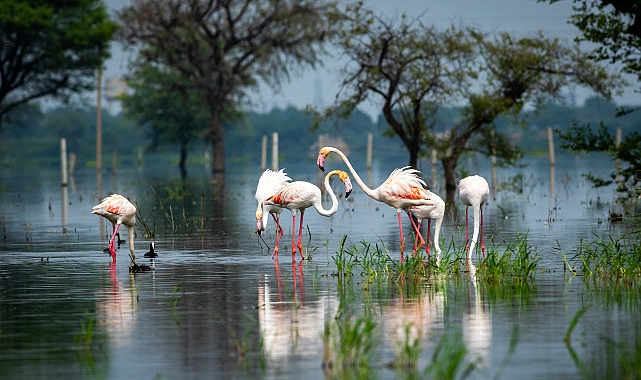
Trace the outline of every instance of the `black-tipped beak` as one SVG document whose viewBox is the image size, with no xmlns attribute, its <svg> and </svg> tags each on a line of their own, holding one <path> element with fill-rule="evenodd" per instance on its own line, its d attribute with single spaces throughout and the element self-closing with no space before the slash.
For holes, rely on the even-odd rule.
<svg viewBox="0 0 641 380">
<path fill-rule="evenodd" d="M 345 198 L 348 198 L 352 191 L 351 190 L 347 192 L 346 193 Z"/>
<path fill-rule="evenodd" d="M 319 164 L 318 166 L 320 170 L 324 172 L 324 167 Z"/>
</svg>

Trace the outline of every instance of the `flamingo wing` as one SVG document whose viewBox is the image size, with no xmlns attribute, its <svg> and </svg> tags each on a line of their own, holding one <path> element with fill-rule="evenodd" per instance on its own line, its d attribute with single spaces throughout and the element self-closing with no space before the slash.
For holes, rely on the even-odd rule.
<svg viewBox="0 0 641 380">
<path fill-rule="evenodd" d="M 261 176 L 259 179 L 255 195 L 256 199 L 259 203 L 263 201 L 273 195 L 287 185 L 291 180 L 284 171 L 284 168 L 277 171 L 273 171 L 268 168 Z"/>
<path fill-rule="evenodd" d="M 316 198 L 320 198 L 320 189 L 316 186 L 310 183 L 302 181 L 297 181 L 291 183 L 283 188 L 282 190 L 270 197 L 265 201 L 265 205 L 272 205 L 292 210 L 295 209 L 302 209 L 312 206 Z"/>
</svg>

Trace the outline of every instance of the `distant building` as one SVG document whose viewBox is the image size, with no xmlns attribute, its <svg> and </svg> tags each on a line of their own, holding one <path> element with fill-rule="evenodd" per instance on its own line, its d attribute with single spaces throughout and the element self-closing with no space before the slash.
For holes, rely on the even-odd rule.
<svg viewBox="0 0 641 380">
<path fill-rule="evenodd" d="M 321 147 L 326 146 L 331 146 L 337 148 L 342 151 L 345 155 L 349 156 L 350 152 L 350 149 L 348 145 L 341 137 L 337 137 L 329 134 L 320 134 L 318 137 L 318 141 L 310 146 L 310 156 L 316 157 Z"/>
</svg>

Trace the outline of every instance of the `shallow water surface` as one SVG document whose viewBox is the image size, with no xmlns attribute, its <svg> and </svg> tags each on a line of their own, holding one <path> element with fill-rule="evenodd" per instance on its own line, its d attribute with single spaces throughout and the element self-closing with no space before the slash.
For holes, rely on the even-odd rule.
<svg viewBox="0 0 641 380">
<path fill-rule="evenodd" d="M 395 211 L 368 198 L 357 188 L 348 200 L 340 196 L 339 212 L 328 219 L 310 209 L 305 215 L 307 261 L 290 262 L 291 218 L 285 211 L 280 218 L 285 231 L 278 261 L 270 259 L 275 236 L 271 219 L 261 242 L 254 232 L 255 187 L 259 174 L 254 168 L 234 168 L 223 191 L 213 189 L 206 179 L 190 179 L 187 186 L 193 195 L 181 204 L 175 189 L 185 189 L 148 167 L 124 170 L 115 178 L 106 177 L 100 192 L 93 170 L 78 170 L 71 186 L 61 189 L 54 171 L 31 173 L 3 170 L 0 197 L 3 238 L 0 247 L 0 378 L 60 377 L 65 378 L 297 378 L 316 379 L 349 376 L 328 365 L 349 336 L 337 323 L 362 318 L 374 322 L 372 356 L 368 358 L 368 377 L 407 378 L 434 364 L 432 358 L 440 350 L 466 348 L 466 363 L 475 363 L 471 378 L 568 378 L 616 376 L 641 329 L 637 313 L 640 303 L 635 289 L 612 292 L 586 287 L 582 280 L 563 271 L 563 253 L 573 251 L 582 238 L 623 232 L 623 227 L 607 223 L 608 196 L 595 193 L 572 167 L 557 170 L 555 197 L 550 197 L 548 167 L 535 160 L 525 176 L 523 192 L 500 191 L 485 209 L 487 243 L 501 246 L 514 241 L 517 234 L 526 234 L 540 257 L 535 283 L 512 288 L 491 286 L 468 275 L 459 278 L 435 279 L 416 288 L 393 281 L 370 282 L 361 274 L 345 279 L 338 276 L 334 259 L 342 237 L 347 234 L 346 245 L 372 244 L 387 249 L 392 260 L 398 260 L 398 229 Z M 153 266 L 152 272 L 130 274 L 127 243 L 120 247 L 115 265 L 103 251 L 111 225 L 89 212 L 100 196 L 118 191 L 136 202 L 144 222 L 136 226 L 137 261 Z M 418 339 L 420 353 L 416 366 L 407 370 L 392 368 L 401 343 Z M 443 247 L 464 242 L 464 223 L 460 217 L 446 219 L 441 235 Z M 317 172 L 294 167 L 289 172 L 293 178 L 317 181 Z M 152 230 L 159 257 L 153 261 L 142 258 L 152 239 L 145 232 Z M 374 184 L 382 182 L 391 169 L 380 164 L 370 178 Z M 583 312 L 568 344 L 563 339 L 577 311 Z M 504 172 L 499 180 L 507 182 L 514 172 Z"/>
</svg>

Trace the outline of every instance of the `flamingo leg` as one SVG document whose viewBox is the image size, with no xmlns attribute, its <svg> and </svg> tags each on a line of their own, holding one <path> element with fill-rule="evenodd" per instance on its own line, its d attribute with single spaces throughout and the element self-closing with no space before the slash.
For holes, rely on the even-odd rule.
<svg viewBox="0 0 641 380">
<path fill-rule="evenodd" d="M 418 242 L 418 236 L 416 236 L 414 240 L 414 250 L 415 252 L 419 249 L 417 248 Z M 417 226 L 420 231 L 421 224 L 421 220 L 418 220 L 417 225 Z"/>
<path fill-rule="evenodd" d="M 402 223 L 401 219 L 400 210 L 397 210 L 398 219 L 400 238 L 400 261 L 403 262 L 404 242 L 405 244 L 402 228 Z"/>
<path fill-rule="evenodd" d="M 276 226 L 276 239 L 275 246 L 274 250 L 272 254 L 272 260 L 273 260 L 275 256 L 277 260 L 278 257 L 279 243 L 284 233 L 282 228 L 279 223 L 279 219 L 275 214 L 271 214 L 274 219 Z"/>
<path fill-rule="evenodd" d="M 419 248 L 420 249 L 425 243 L 425 242 L 420 232 L 420 229 L 416 224 L 413 217 L 412 217 L 410 212 L 408 210 L 407 212 L 408 216 L 416 233 L 417 237 L 420 241 L 420 245 L 414 250 L 413 254 L 415 254 Z"/>
<path fill-rule="evenodd" d="M 301 209 L 300 212 L 300 219 L 299 223 L 300 223 L 298 235 L 298 239 L 297 246 L 299 252 L 301 256 L 301 260 L 304 260 L 304 257 L 302 249 L 302 237 L 303 221 L 305 209 Z"/>
<path fill-rule="evenodd" d="M 483 256 L 485 259 L 485 247 L 484 243 L 483 226 L 483 216 L 482 205 L 480 208 L 480 221 L 481 247 Z"/>
<path fill-rule="evenodd" d="M 116 262 L 116 250 L 114 245 L 114 241 L 118 230 L 120 226 L 120 223 L 118 223 L 114 226 L 114 230 L 110 241 L 108 247 L 109 247 L 112 258 L 112 261 Z"/>
<path fill-rule="evenodd" d="M 431 225 L 431 219 L 428 219 L 427 233 L 426 236 L 427 237 L 426 242 L 426 253 L 429 257 L 430 253 L 430 243 Z"/>
<path fill-rule="evenodd" d="M 292 240 L 291 244 L 292 258 L 293 262 L 295 259 L 296 250 L 295 241 L 295 230 L 296 224 L 295 222 L 296 218 L 296 214 L 294 213 L 292 213 Z"/>
</svg>

